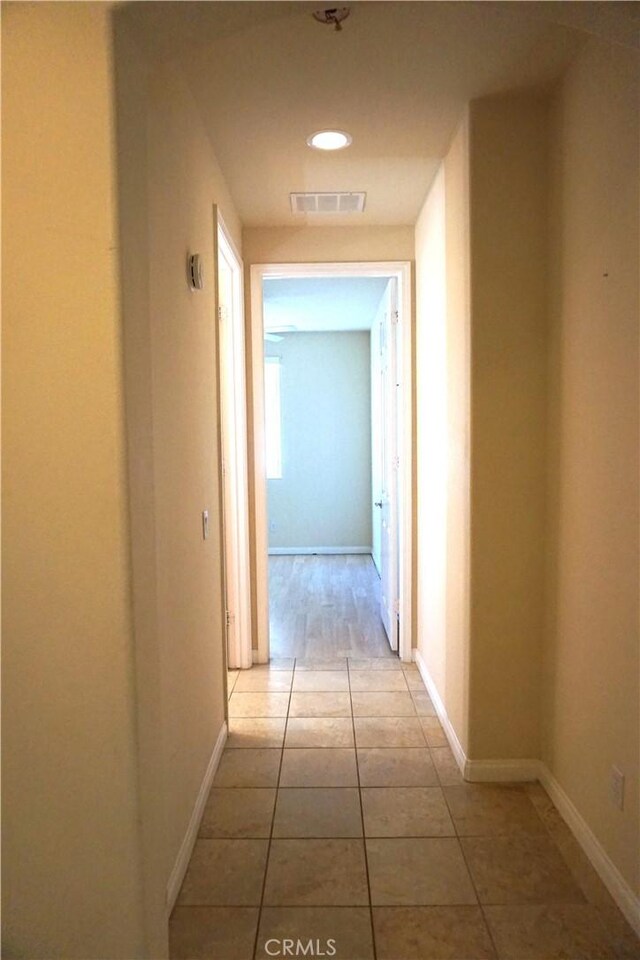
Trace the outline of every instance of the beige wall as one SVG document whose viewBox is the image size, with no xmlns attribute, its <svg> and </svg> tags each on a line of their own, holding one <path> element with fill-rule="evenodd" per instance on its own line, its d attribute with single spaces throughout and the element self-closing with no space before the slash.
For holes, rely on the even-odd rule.
<svg viewBox="0 0 640 960">
<path fill-rule="evenodd" d="M 444 165 L 441 165 L 416 225 L 416 357 L 417 563 L 417 646 L 440 693 L 444 694 L 447 671 L 446 599 L 447 595 L 447 388 L 446 369 L 447 347 L 447 301 L 445 244 L 446 240 L 445 221 L 446 202 Z"/>
<path fill-rule="evenodd" d="M 469 162 L 469 130 L 468 115 L 466 111 L 444 161 L 445 194 L 447 333 L 446 379 L 447 383 L 447 539 L 446 576 L 447 670 L 444 692 L 450 718 L 464 748 L 468 749 L 469 737 L 468 725 L 470 600 L 470 546 L 470 335 Z"/>
<path fill-rule="evenodd" d="M 112 64 L 108 6 L 100 4 L 3 4 L 2 108 L 3 112 L 3 403 L 4 407 L 3 536 L 3 956 L 27 958 L 124 958 L 148 956 L 141 897 L 129 557 L 114 171 Z"/>
<path fill-rule="evenodd" d="M 468 124 L 465 116 L 439 170 L 416 225 L 416 281 L 417 511 L 418 615 L 417 646 L 442 699 L 462 747 L 468 749 L 468 662 L 469 596 L 468 573 L 469 535 L 469 424 L 468 183 Z"/>
<path fill-rule="evenodd" d="M 638 589 L 639 578 L 638 495 L 638 255 L 638 62 L 636 52 L 593 42 L 585 48 L 566 75 L 553 104 L 552 281 L 550 291 L 551 351 L 550 380 L 551 461 L 549 499 L 548 616 L 544 664 L 544 760 L 635 892 L 639 892 L 638 764 L 640 755 Z M 609 801 L 610 767 L 615 764 L 625 773 L 627 788 L 623 813 Z"/>
<path fill-rule="evenodd" d="M 224 635 L 220 498 L 216 304 L 214 266 L 214 204 L 218 206 L 237 245 L 241 239 L 238 218 L 188 88 L 170 64 L 146 63 L 124 8 L 116 17 L 123 296 L 127 415 L 130 444 L 131 513 L 133 528 L 134 609 L 137 645 L 137 690 L 140 704 L 141 784 L 148 817 L 145 840 L 148 911 L 157 917 L 166 895 L 166 888 L 225 716 Z M 204 267 L 205 289 L 193 293 L 185 282 L 187 253 L 200 253 Z M 210 537 L 203 542 L 201 512 L 209 510 Z"/>
<path fill-rule="evenodd" d="M 243 231 L 243 242 L 244 258 L 247 265 L 254 263 L 324 262 L 394 260 L 399 261 L 412 260 L 414 255 L 414 231 L 411 226 L 345 227 L 301 226 L 303 227 L 245 227 Z"/>
<path fill-rule="evenodd" d="M 471 545 L 469 758 L 536 758 L 540 753 L 539 678 L 543 624 L 546 439 L 546 410 L 547 104 L 544 100 L 517 95 L 476 100 L 470 106 L 471 399 Z"/>
</svg>

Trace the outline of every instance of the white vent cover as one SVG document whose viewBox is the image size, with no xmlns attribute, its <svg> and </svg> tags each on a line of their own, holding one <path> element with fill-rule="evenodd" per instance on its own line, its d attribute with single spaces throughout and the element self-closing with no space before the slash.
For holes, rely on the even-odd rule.
<svg viewBox="0 0 640 960">
<path fill-rule="evenodd" d="M 340 213 L 360 213 L 364 211 L 366 196 L 366 192 L 322 192 L 310 193 L 290 193 L 291 207 L 293 213 L 335 214 Z"/>
</svg>

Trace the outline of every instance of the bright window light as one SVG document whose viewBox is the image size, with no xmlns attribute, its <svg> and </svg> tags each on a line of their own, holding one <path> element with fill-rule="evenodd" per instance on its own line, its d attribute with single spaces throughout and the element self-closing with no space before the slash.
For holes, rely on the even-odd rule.
<svg viewBox="0 0 640 960">
<path fill-rule="evenodd" d="M 265 429 L 266 451 L 266 471 L 267 479 L 282 479 L 281 418 L 280 381 L 280 357 L 265 357 Z"/>
</svg>

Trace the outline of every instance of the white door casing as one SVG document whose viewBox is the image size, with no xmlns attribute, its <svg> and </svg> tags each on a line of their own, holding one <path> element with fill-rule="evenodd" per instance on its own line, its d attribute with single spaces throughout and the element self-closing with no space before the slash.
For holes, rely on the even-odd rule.
<svg viewBox="0 0 640 960">
<path fill-rule="evenodd" d="M 411 265 L 408 261 L 391 261 L 363 262 L 257 264 L 251 265 L 251 348 L 253 429 L 255 586 L 257 613 L 256 629 L 257 649 L 254 656 L 257 662 L 264 663 L 269 661 L 268 565 L 268 529 L 265 454 L 264 383 L 264 355 L 263 280 L 302 277 L 363 276 L 393 278 L 396 282 L 398 321 L 396 325 L 396 367 L 398 390 L 397 417 L 397 447 L 398 467 L 396 472 L 399 599 L 399 637 L 397 649 L 403 661 L 410 662 L 412 658 L 412 552 L 413 530 L 412 447 L 412 360 L 413 355 Z"/>
<path fill-rule="evenodd" d="M 399 584 L 398 579 L 398 478 L 397 407 L 397 311 L 396 282 L 393 278 L 389 282 L 385 296 L 385 305 L 381 315 L 379 329 L 381 360 L 380 364 L 381 476 L 381 544 L 380 558 L 381 589 L 380 604 L 381 617 L 392 651 L 398 651 Z"/>
<path fill-rule="evenodd" d="M 229 668 L 249 668 L 252 664 L 249 517 L 246 388 L 242 265 L 222 221 L 218 215 L 217 241 L 218 261 L 218 309 L 220 362 L 219 366 L 223 464 L 223 491 L 225 579 L 225 596 L 227 631 L 227 664 Z"/>
</svg>

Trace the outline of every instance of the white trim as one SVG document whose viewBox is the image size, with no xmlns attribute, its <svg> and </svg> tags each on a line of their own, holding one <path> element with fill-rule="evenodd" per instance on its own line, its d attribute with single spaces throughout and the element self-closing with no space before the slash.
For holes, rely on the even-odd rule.
<svg viewBox="0 0 640 960">
<path fill-rule="evenodd" d="M 169 914 L 174 906 L 183 882 L 197 836 L 205 805 L 227 738 L 227 725 L 224 721 L 217 738 L 202 781 L 188 826 L 167 884 L 166 897 L 167 907 Z"/>
<path fill-rule="evenodd" d="M 570 798 L 545 764 L 541 762 L 539 778 L 554 804 L 572 832 L 604 884 L 629 923 L 640 937 L 640 898 L 628 884 Z"/>
<path fill-rule="evenodd" d="M 244 278 L 243 265 L 222 217 L 216 207 L 216 276 L 218 280 L 220 260 L 224 261 L 232 274 L 232 304 L 231 315 L 226 327 L 218 311 L 220 355 L 219 370 L 222 425 L 224 429 L 223 442 L 223 456 L 226 460 L 226 468 L 222 477 L 225 549 L 225 606 L 230 615 L 230 626 L 227 630 L 228 665 L 233 668 L 249 668 L 252 662 L 250 531 L 249 514 L 249 479 L 247 425 L 246 360 L 243 286 Z M 220 303 L 219 283 L 216 282 L 216 296 L 218 308 Z"/>
<path fill-rule="evenodd" d="M 269 658 L 268 563 L 268 535 L 267 502 L 264 457 L 264 385 L 263 296 L 262 285 L 265 278 L 356 276 L 396 278 L 398 286 L 399 323 L 398 327 L 401 346 L 399 353 L 399 378 L 401 385 L 401 429 L 399 433 L 399 534 L 401 546 L 399 553 L 400 607 L 400 658 L 407 663 L 412 660 L 412 552 L 413 526 L 412 369 L 413 343 L 411 261 L 352 262 L 320 263 L 255 264 L 250 267 L 251 343 L 253 415 L 256 605 L 258 613 L 255 627 L 259 662 L 267 662 Z"/>
<path fill-rule="evenodd" d="M 464 778 L 471 782 L 530 782 L 539 779 L 540 771 L 540 761 L 536 759 L 508 759 L 466 760 L 464 768 Z"/>
<path fill-rule="evenodd" d="M 626 919 L 640 937 L 640 898 L 629 885 L 568 795 L 543 761 L 532 759 L 468 760 L 447 715 L 446 710 L 419 650 L 414 650 L 414 658 L 433 703 L 454 755 L 465 779 L 474 782 L 494 782 L 539 780 Z"/>
<path fill-rule="evenodd" d="M 437 714 L 455 758 L 464 777 L 467 759 L 464 750 L 448 717 L 445 707 L 420 651 L 414 648 L 414 659 L 426 688 L 435 708 Z"/>
<path fill-rule="evenodd" d="M 316 554 L 321 555 L 361 555 L 366 554 L 371 555 L 372 551 L 371 546 L 347 546 L 343 547 L 319 546 L 313 546 L 311 547 L 270 547 L 268 551 L 268 555 L 312 555 Z"/>
</svg>

